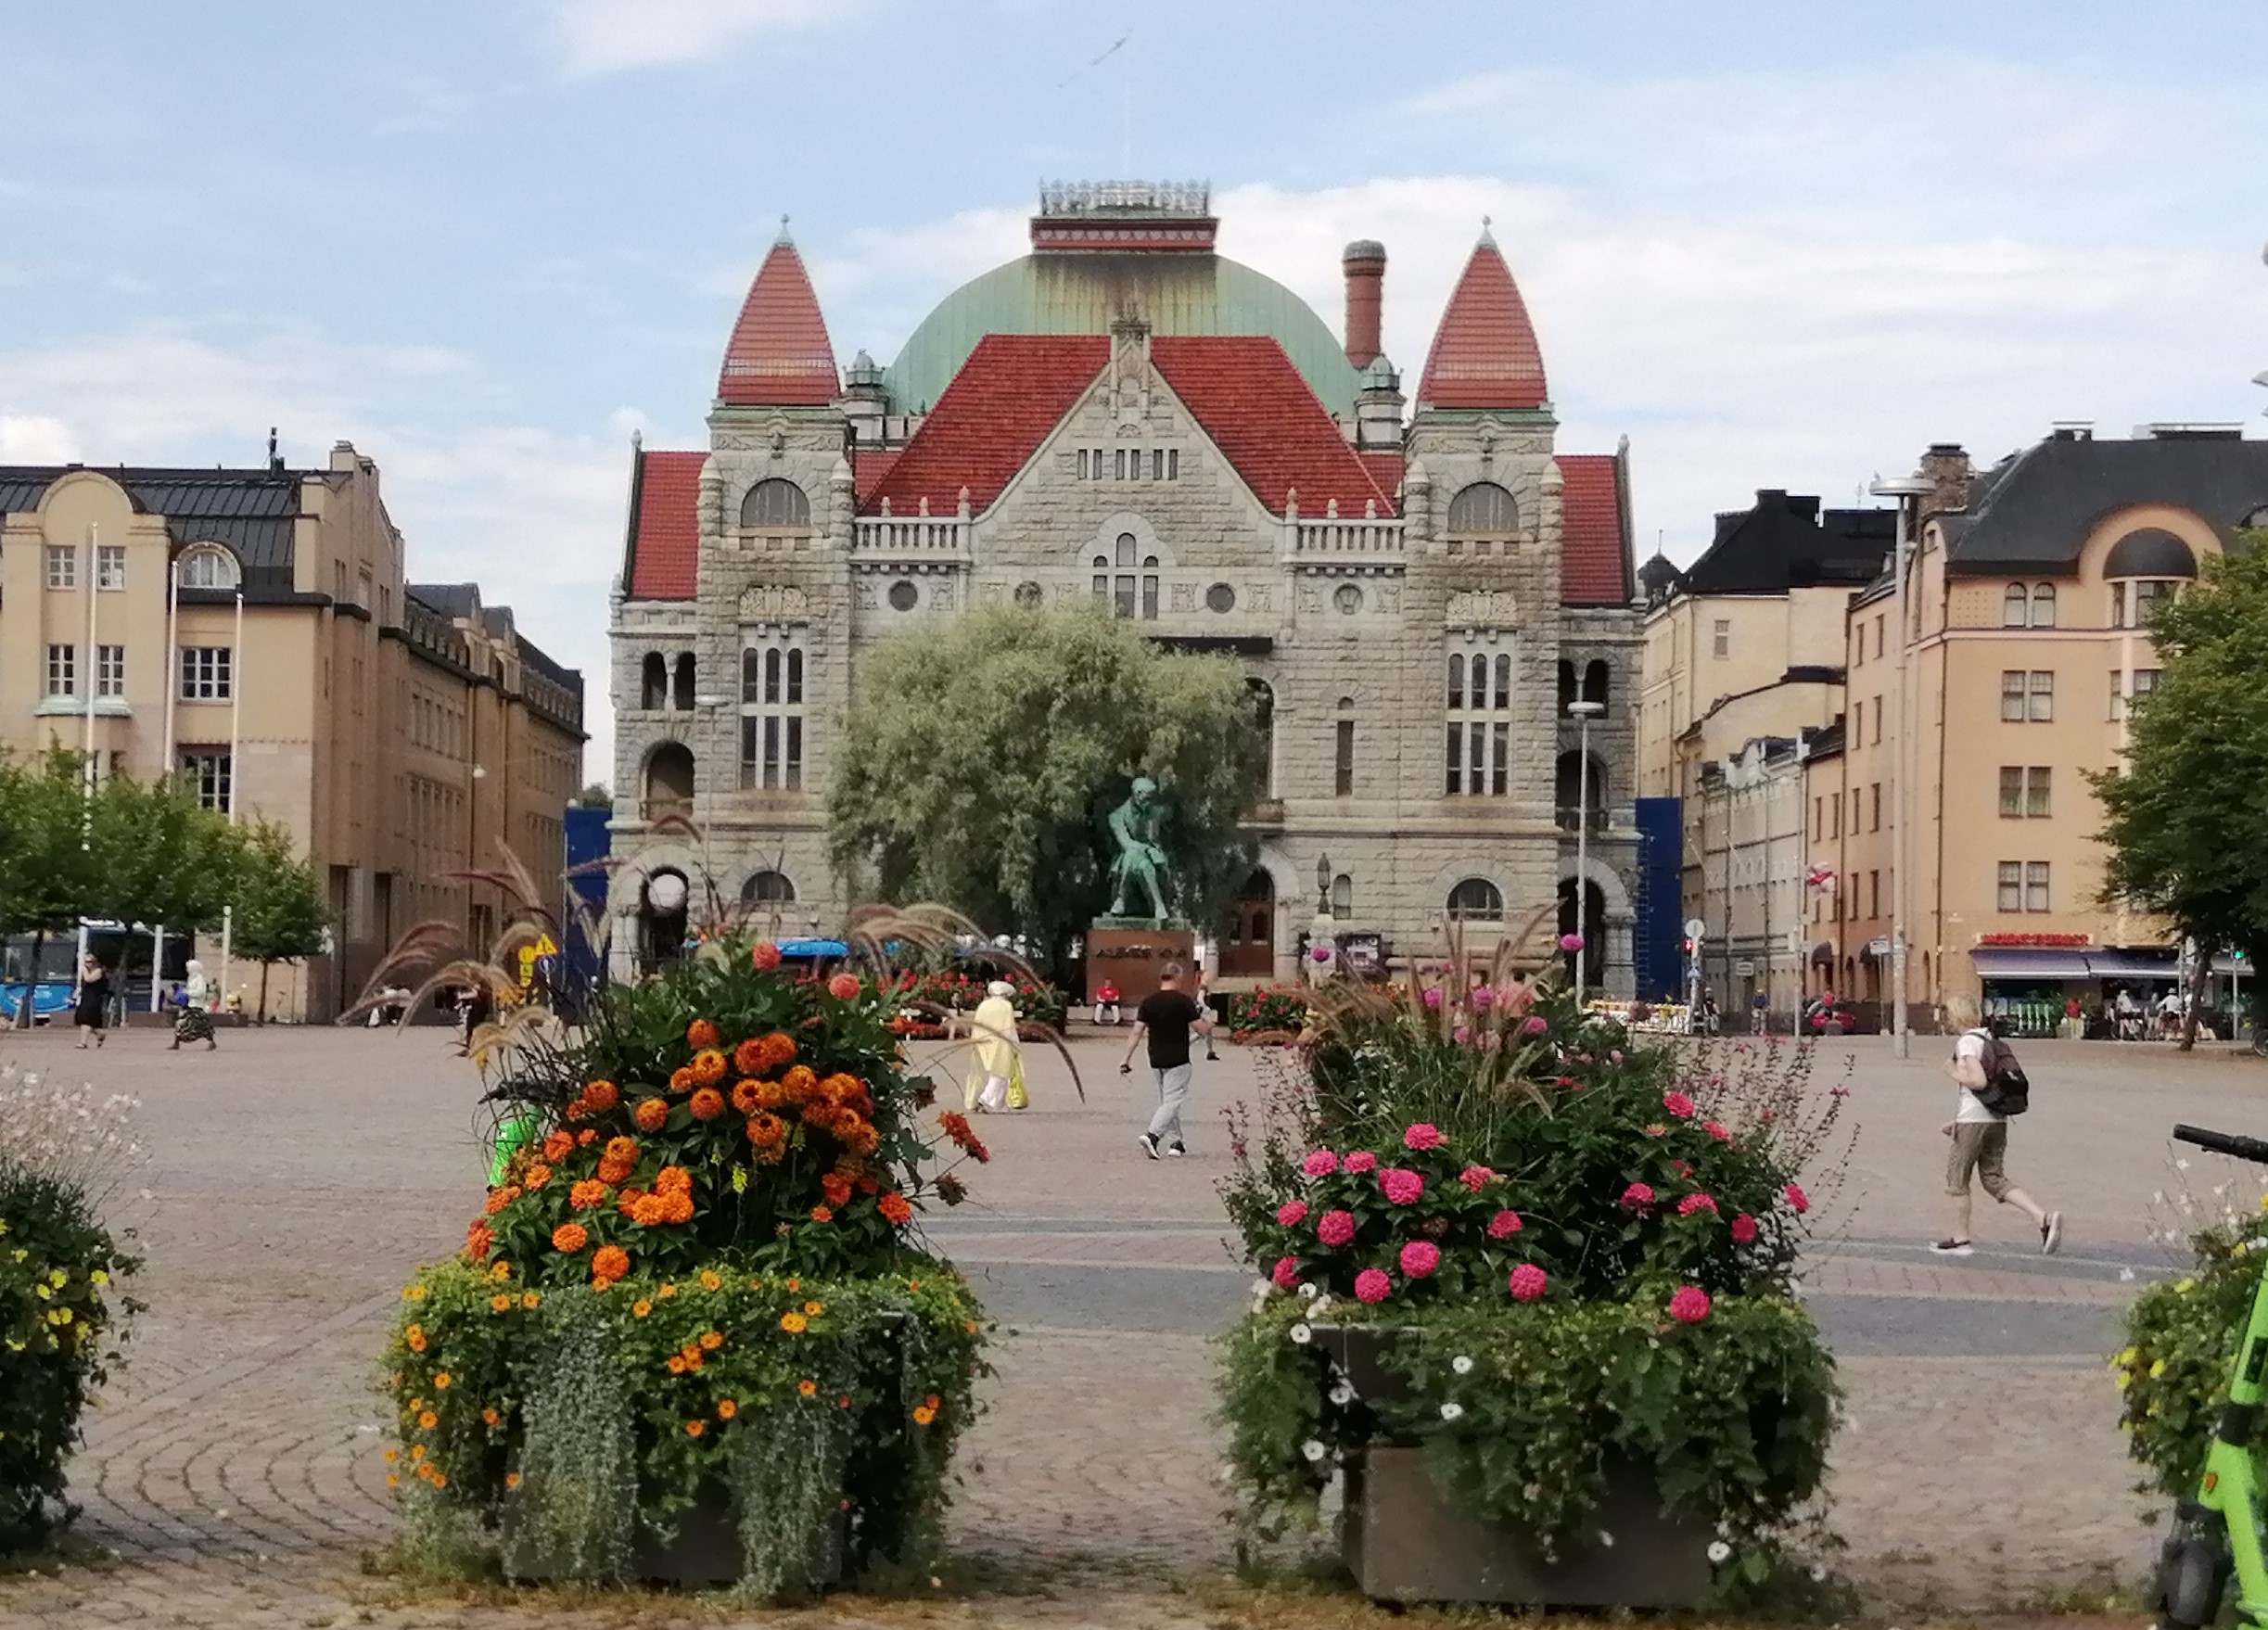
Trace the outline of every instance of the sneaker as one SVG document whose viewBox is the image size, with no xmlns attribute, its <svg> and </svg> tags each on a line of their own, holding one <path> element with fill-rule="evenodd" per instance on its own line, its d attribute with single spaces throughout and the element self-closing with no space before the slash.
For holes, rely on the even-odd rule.
<svg viewBox="0 0 2268 1630">
<path fill-rule="evenodd" d="M 1973 1255 L 1973 1246 L 1969 1241 L 1947 1239 L 1933 1242 L 1929 1248 L 1933 1254 L 1966 1257 Z"/>
<path fill-rule="evenodd" d="M 1154 1161 L 1161 1159 L 1159 1140 L 1153 1135 L 1146 1131 L 1138 1136 L 1138 1142 L 1148 1159 Z"/>
<path fill-rule="evenodd" d="M 2062 1216 L 2060 1212 L 2050 1212 L 2041 1225 L 2042 1251 L 2044 1254 L 2055 1254 L 2059 1248 L 2062 1228 Z"/>
<path fill-rule="evenodd" d="M 1188 1152 L 1183 1144 L 1178 1141 L 1166 1148 L 1165 1152 L 1169 1156 L 1175 1158 L 1181 1158 L 1186 1157 Z"/>
</svg>

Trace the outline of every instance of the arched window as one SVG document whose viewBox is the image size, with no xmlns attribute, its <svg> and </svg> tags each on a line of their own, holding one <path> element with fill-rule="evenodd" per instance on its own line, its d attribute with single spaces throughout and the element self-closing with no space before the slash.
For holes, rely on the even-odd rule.
<svg viewBox="0 0 2268 1630">
<path fill-rule="evenodd" d="M 1446 912 L 1451 922 L 1501 923 L 1503 917 L 1503 897 L 1497 885 L 1484 878 L 1472 877 L 1459 882 L 1448 894 Z"/>
<path fill-rule="evenodd" d="M 1354 703 L 1352 697 L 1341 697 L 1338 703 L 1334 729 L 1334 796 L 1344 797 L 1353 796 L 1355 772 L 1355 732 Z"/>
<path fill-rule="evenodd" d="M 667 659 L 659 652 L 648 652 L 643 660 L 641 707 L 649 711 L 665 709 L 669 704 L 669 679 Z"/>
<path fill-rule="evenodd" d="M 1141 580 L 1141 616 L 1144 620 L 1156 620 L 1159 615 L 1160 578 L 1157 574 L 1158 557 L 1152 555 L 1144 558 L 1142 562 L 1143 575 Z"/>
<path fill-rule="evenodd" d="M 1247 693 L 1261 742 L 1263 759 L 1263 775 L 1261 795 L 1265 799 L 1277 796 L 1274 770 L 1273 713 L 1274 700 L 1272 688 L 1263 679 L 1248 678 Z"/>
<path fill-rule="evenodd" d="M 1336 920 L 1350 920 L 1354 911 L 1352 881 L 1350 874 L 1339 873 L 1332 881 L 1331 892 L 1331 913 Z"/>
<path fill-rule="evenodd" d="M 1593 659 L 1586 665 L 1583 675 L 1582 700 L 1605 707 L 1610 701 L 1611 665 L 1603 659 Z"/>
<path fill-rule="evenodd" d="M 651 821 L 669 815 L 691 818 L 694 790 L 694 762 L 691 750 L 680 743 L 667 742 L 656 746 L 648 757 L 644 779 L 643 818 Z"/>
<path fill-rule="evenodd" d="M 1466 659 L 1462 654 L 1452 654 L 1448 660 L 1447 708 L 1453 712 L 1461 711 L 1464 707 Z"/>
<path fill-rule="evenodd" d="M 809 530 L 810 523 L 809 503 L 802 488 L 793 481 L 776 478 L 762 480 L 748 490 L 742 503 L 740 524 L 744 528 L 773 530 Z"/>
<path fill-rule="evenodd" d="M 1494 707 L 1498 710 L 1509 710 L 1511 676 L 1511 663 L 1510 656 L 1499 654 L 1495 660 L 1495 681 Z"/>
<path fill-rule="evenodd" d="M 1110 562 L 1107 556 L 1098 554 L 1091 560 L 1092 580 L 1092 597 L 1100 605 L 1106 606 L 1110 604 L 1111 594 L 1109 569 Z"/>
<path fill-rule="evenodd" d="M 210 589 L 235 589 L 240 585 L 241 575 L 237 559 L 229 550 L 218 544 L 199 544 L 184 551 L 178 558 L 178 583 L 183 588 Z"/>
<path fill-rule="evenodd" d="M 690 711 L 694 708 L 695 690 L 694 676 L 694 659 L 691 652 L 678 654 L 675 665 L 671 705 L 676 711 Z"/>
<path fill-rule="evenodd" d="M 1134 566 L 1139 546 L 1133 533 L 1120 533 L 1115 540 L 1115 561 L 1119 567 L 1129 567 Z"/>
<path fill-rule="evenodd" d="M 2026 585 L 2020 583 L 2009 583 L 2004 592 L 2003 627 L 2021 628 L 2029 625 L 2029 602 Z"/>
<path fill-rule="evenodd" d="M 1557 823 L 1564 830 L 1574 830 L 1578 824 L 1586 822 L 1594 833 L 1605 826 L 1607 788 L 1603 767 L 1595 753 L 1586 763 L 1579 752 L 1570 751 L 1560 755 L 1555 767 L 1555 808 Z"/>
<path fill-rule="evenodd" d="M 782 872 L 769 868 L 753 872 L 744 885 L 740 898 L 745 903 L 759 905 L 783 905 L 796 903 L 796 896 L 793 883 Z"/>
<path fill-rule="evenodd" d="M 1577 699 L 1576 669 L 1573 661 L 1562 659 L 1557 663 L 1557 711 L 1563 716 L 1572 703 Z"/>
<path fill-rule="evenodd" d="M 2052 582 L 2042 582 L 2033 586 L 2031 592 L 2030 626 L 2038 629 L 2053 629 L 2056 625 L 2056 588 Z"/>
<path fill-rule="evenodd" d="M 1518 528 L 1517 507 L 1510 492 L 1494 482 L 1481 481 L 1465 486 L 1453 498 L 1448 510 L 1447 529 L 1452 534 L 1497 537 L 1510 535 Z"/>
</svg>

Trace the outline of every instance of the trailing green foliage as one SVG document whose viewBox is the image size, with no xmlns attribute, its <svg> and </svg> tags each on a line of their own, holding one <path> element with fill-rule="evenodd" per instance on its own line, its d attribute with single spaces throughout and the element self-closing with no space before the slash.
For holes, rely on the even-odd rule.
<svg viewBox="0 0 2268 1630">
<path fill-rule="evenodd" d="M 2194 1497 L 2228 1382 L 2231 1367 L 2268 1258 L 2268 1216 L 2256 1213 L 2229 1216 L 2195 1233 L 2190 1241 L 2193 1265 L 2180 1277 L 2149 1286 L 2137 1296 L 2124 1316 L 2126 1345 L 2111 1361 L 2122 1399 L 2121 1426 L 2128 1435 L 2130 1456 L 2149 1470 L 2145 1487 L 2172 1498 Z"/>
</svg>

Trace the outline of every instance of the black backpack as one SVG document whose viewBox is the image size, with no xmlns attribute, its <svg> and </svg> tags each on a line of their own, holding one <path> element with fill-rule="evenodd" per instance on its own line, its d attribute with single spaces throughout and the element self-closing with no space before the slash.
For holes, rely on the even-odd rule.
<svg viewBox="0 0 2268 1630">
<path fill-rule="evenodd" d="M 1981 1062 L 1985 1078 L 1983 1084 L 1969 1090 L 1989 1112 L 2001 1116 L 2022 1114 L 2029 1108 L 2029 1079 L 2009 1044 L 1989 1031 L 1982 1032 L 1985 1043 Z"/>
</svg>

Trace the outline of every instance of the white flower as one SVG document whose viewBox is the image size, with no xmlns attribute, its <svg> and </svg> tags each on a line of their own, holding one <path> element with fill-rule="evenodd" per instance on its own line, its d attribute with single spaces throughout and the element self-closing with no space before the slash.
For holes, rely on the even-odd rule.
<svg viewBox="0 0 2268 1630">
<path fill-rule="evenodd" d="M 1319 1462 L 1323 1459 L 1328 1452 L 1325 1445 L 1320 1440 L 1309 1439 L 1303 1444 L 1302 1452 L 1306 1458 L 1311 1462 Z"/>
<path fill-rule="evenodd" d="M 1473 1360 L 1468 1356 L 1459 1355 L 1452 1358 L 1452 1369 L 1455 1373 L 1461 1376 L 1470 1374 L 1473 1368 Z"/>
<path fill-rule="evenodd" d="M 1454 1402 L 1447 1402 L 1440 1405 L 1440 1416 L 1446 1421 L 1454 1421 L 1461 1418 L 1464 1412 L 1462 1406 Z"/>
<path fill-rule="evenodd" d="M 1331 1298 L 1326 1295 L 1319 1295 L 1308 1308 L 1308 1317 L 1312 1319 L 1320 1319 L 1331 1305 Z"/>
<path fill-rule="evenodd" d="M 1707 1549 L 1708 1560 L 1714 1564 L 1721 1564 L 1732 1556 L 1732 1547 L 1722 1539 L 1711 1543 Z"/>
<path fill-rule="evenodd" d="M 1312 1302 L 1318 1298 L 1320 1293 L 1320 1287 L 1311 1281 L 1301 1283 L 1297 1293 L 1304 1298 Z"/>
<path fill-rule="evenodd" d="M 1258 1278 L 1254 1280 L 1251 1286 L 1252 1293 L 1256 1299 L 1265 1299 L 1273 1290 L 1272 1282 L 1265 1278 Z"/>
<path fill-rule="evenodd" d="M 1313 1333 L 1309 1325 L 1304 1322 L 1294 1324 L 1290 1328 L 1289 1334 L 1291 1341 L 1295 1344 L 1306 1345 L 1311 1342 Z"/>
<path fill-rule="evenodd" d="M 1814 1583 L 1822 1583 L 1827 1579 L 1828 1571 L 1825 1563 L 1815 1563 L 1810 1571 L 1810 1577 Z"/>
<path fill-rule="evenodd" d="M 1599 1541 L 1603 1547 L 1611 1548 L 1615 1543 L 1613 1535 L 1609 1532 L 1601 1530 L 1599 1534 Z"/>
<path fill-rule="evenodd" d="M 1356 1396 L 1356 1393 L 1350 1382 L 1343 1380 L 1335 1384 L 1329 1393 L 1330 1399 L 1332 1404 L 1343 1407 L 1352 1402 Z"/>
</svg>

